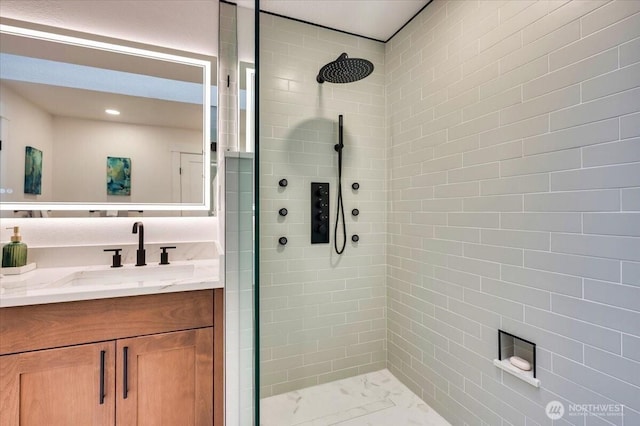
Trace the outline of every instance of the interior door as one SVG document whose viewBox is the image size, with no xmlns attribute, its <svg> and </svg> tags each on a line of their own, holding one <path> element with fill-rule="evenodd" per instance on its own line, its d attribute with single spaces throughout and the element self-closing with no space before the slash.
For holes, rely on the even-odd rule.
<svg viewBox="0 0 640 426">
<path fill-rule="evenodd" d="M 118 360 L 117 365 L 117 422 L 118 426 L 131 425 L 199 425 L 213 425 L 213 327 L 201 329 L 168 333 L 135 338 L 118 340 L 117 345 Z"/>
<path fill-rule="evenodd" d="M 204 191 L 204 183 L 203 154 L 180 153 L 180 203 L 203 203 Z M 182 216 L 200 216 L 207 215 L 207 211 L 198 211 L 182 210 Z"/>
<path fill-rule="evenodd" d="M 5 425 L 38 426 L 98 425 L 113 426 L 115 417 L 115 342 L 106 342 L 4 356 L 0 357 L 0 405 L 0 424 Z"/>
<path fill-rule="evenodd" d="M 203 203 L 203 178 L 203 154 L 180 153 L 180 161 L 181 177 L 180 181 L 181 185 L 181 203 Z"/>
</svg>

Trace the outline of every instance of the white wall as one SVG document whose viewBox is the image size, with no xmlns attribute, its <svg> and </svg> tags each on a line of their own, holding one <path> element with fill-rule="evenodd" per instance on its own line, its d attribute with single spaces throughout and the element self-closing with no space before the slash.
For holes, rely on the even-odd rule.
<svg viewBox="0 0 640 426">
<path fill-rule="evenodd" d="M 622 417 L 571 416 L 569 404 L 624 404 L 624 425 L 640 425 L 640 62 L 640 1 L 452 1 L 436 0 L 386 46 L 386 97 L 391 199 L 389 211 L 388 282 L 388 353 L 390 370 L 454 425 L 552 425 L 544 406 L 554 399 L 565 404 L 565 416 L 553 425 L 623 425 Z M 491 359 L 496 358 L 498 327 L 537 343 L 539 390 L 495 368 Z"/>
<path fill-rule="evenodd" d="M 180 164 L 172 164 L 174 153 L 202 153 L 201 132 L 192 130 L 53 116 L 29 102 L 8 88 L 2 86 L 2 108 L 7 134 L 3 141 L 2 160 L 3 172 L 2 187 L 15 189 L 12 194 L 1 194 L 2 201 L 41 201 L 94 203 L 117 202 L 146 203 L 173 203 L 172 182 L 178 178 L 176 169 Z M 132 161 L 131 196 L 108 196 L 106 189 L 106 157 L 129 157 Z M 26 145 L 35 147 L 43 151 L 42 195 L 24 194 L 24 158 Z"/>
<path fill-rule="evenodd" d="M 0 201 L 7 202 L 44 202 L 53 200 L 53 120 L 52 116 L 15 93 L 5 85 L 0 85 L 0 117 L 2 117 L 2 148 L 0 152 L 1 186 L 6 192 L 0 194 Z M 24 194 L 25 152 L 26 145 L 42 150 L 43 158 L 41 195 L 29 194 Z M 13 193 L 6 193 L 9 189 Z"/>
<path fill-rule="evenodd" d="M 384 111 L 384 44 L 268 15 L 261 14 L 260 71 L 260 245 L 261 396 L 267 396 L 383 368 L 386 364 L 385 277 L 386 201 Z M 371 60 L 375 66 L 375 72 L 365 79 L 351 84 L 317 84 L 316 76 L 323 65 L 336 59 L 342 52 Z M 310 244 L 310 186 L 311 182 L 330 182 L 331 244 Z M 337 156 L 334 146 L 338 140 L 338 114 L 344 114 L 344 156 L 343 189 L 348 242 L 344 254 L 338 257 L 333 250 L 333 225 L 335 220 L 337 171 Z M 280 236 L 288 237 L 288 244 L 282 247 L 277 244 Z M 354 219 L 349 212 L 357 206 L 361 215 Z M 280 189 L 278 181 L 287 178 L 290 185 Z M 278 210 L 284 207 L 290 213 L 285 217 L 279 217 Z M 356 192 L 351 189 L 353 181 L 359 181 L 361 189 Z M 350 241 L 353 234 L 361 235 L 357 245 Z"/>
<path fill-rule="evenodd" d="M 70 118 L 55 116 L 53 122 L 53 136 L 54 140 L 53 163 L 54 172 L 53 179 L 54 199 L 58 201 L 77 202 L 121 202 L 144 203 L 172 203 L 172 182 L 175 172 L 172 168 L 172 152 L 202 153 L 202 142 L 200 132 L 191 130 Z M 106 156 L 131 158 L 131 196 L 108 196 L 106 189 Z"/>
<path fill-rule="evenodd" d="M 254 29 L 255 25 L 254 9 L 237 6 L 237 35 L 238 61 L 242 62 L 255 63 L 255 33 Z"/>
</svg>

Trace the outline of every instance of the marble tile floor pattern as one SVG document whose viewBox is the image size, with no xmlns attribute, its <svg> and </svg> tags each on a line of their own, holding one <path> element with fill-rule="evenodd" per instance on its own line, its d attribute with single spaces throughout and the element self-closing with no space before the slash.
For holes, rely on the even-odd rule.
<svg viewBox="0 0 640 426">
<path fill-rule="evenodd" d="M 448 422 L 391 374 L 387 369 L 361 375 L 266 398 L 261 400 L 261 426 L 327 426 L 331 425 L 350 426 L 386 426 L 390 425 L 405 426 L 451 426 Z"/>
</svg>

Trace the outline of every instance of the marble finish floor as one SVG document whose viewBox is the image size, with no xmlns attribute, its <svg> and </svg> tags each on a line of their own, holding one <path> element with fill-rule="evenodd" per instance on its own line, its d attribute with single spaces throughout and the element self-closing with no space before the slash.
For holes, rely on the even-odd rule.
<svg viewBox="0 0 640 426">
<path fill-rule="evenodd" d="M 261 400 L 261 426 L 327 426 L 331 425 L 352 426 L 381 426 L 396 425 L 451 426 L 447 421 L 385 369 L 379 371 L 265 398 Z"/>
</svg>

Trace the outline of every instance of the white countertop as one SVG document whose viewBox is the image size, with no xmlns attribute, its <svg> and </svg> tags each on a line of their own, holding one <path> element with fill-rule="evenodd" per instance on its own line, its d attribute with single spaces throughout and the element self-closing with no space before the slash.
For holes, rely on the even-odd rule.
<svg viewBox="0 0 640 426">
<path fill-rule="evenodd" d="M 19 275 L 0 275 L 0 308 L 18 306 L 143 295 L 220 288 L 224 287 L 224 282 L 220 279 L 218 259 L 205 260 L 172 261 L 170 265 L 149 265 L 138 267 L 131 264 L 125 265 L 121 268 L 111 268 L 107 266 L 93 266 L 50 268 L 41 268 Z"/>
</svg>

